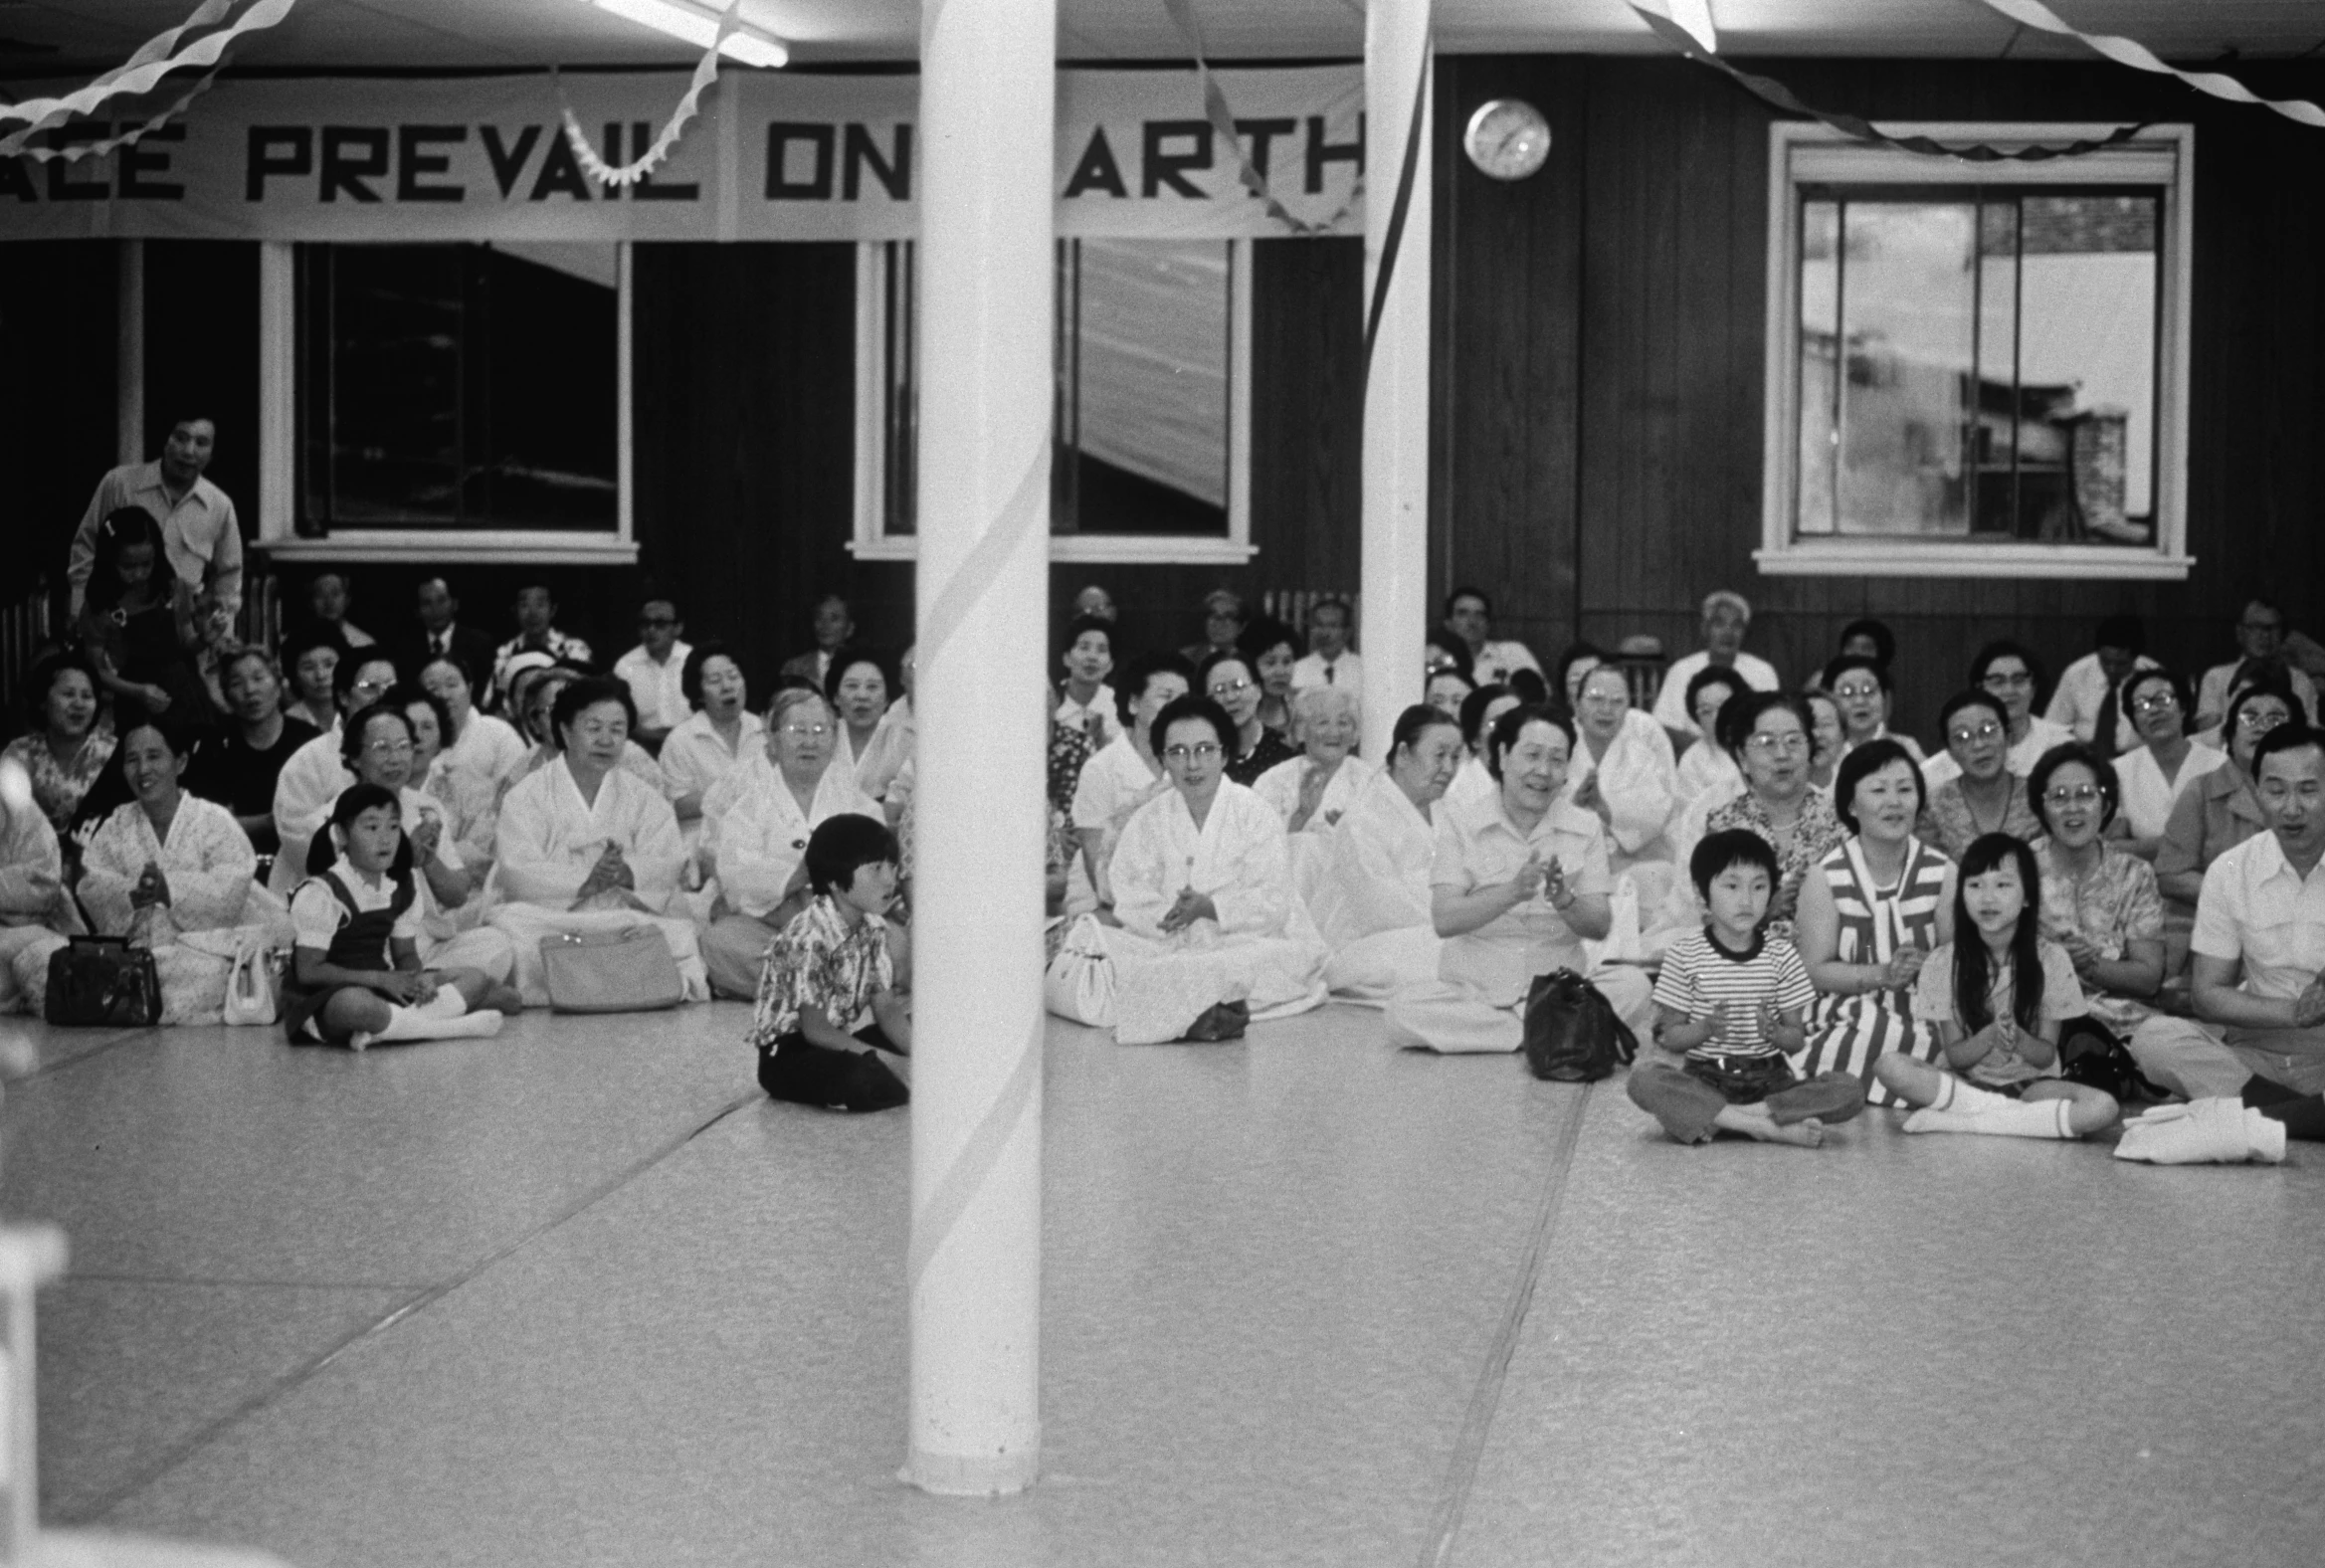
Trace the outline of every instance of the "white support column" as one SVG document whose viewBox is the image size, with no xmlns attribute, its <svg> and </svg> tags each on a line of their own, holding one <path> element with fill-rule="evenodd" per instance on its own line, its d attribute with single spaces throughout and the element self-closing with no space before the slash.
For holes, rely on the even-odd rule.
<svg viewBox="0 0 2325 1568">
<path fill-rule="evenodd" d="M 148 460 L 144 422 L 145 314 L 144 310 L 145 243 L 140 239 L 118 241 L 116 359 L 116 463 L 123 465 L 140 464 Z"/>
<path fill-rule="evenodd" d="M 258 494 L 259 537 L 265 541 L 293 538 L 296 516 L 296 331 L 293 246 L 287 242 L 263 242 L 260 246 Z"/>
<path fill-rule="evenodd" d="M 1422 659 L 1431 621 L 1428 588 L 1432 194 L 1431 0 L 1369 0 L 1366 25 L 1365 306 L 1370 323 L 1385 263 L 1390 280 L 1370 341 L 1363 421 L 1361 610 L 1365 670 L 1364 742 L 1367 755 L 1385 761 L 1395 720 L 1403 708 L 1423 698 Z"/>
<path fill-rule="evenodd" d="M 936 1493 L 986 1496 L 1023 1490 L 1038 1474 L 1043 888 L 1045 714 L 1038 703 L 1046 663 L 1052 361 L 1056 0 L 923 0 L 920 136 L 926 152 L 921 186 L 917 755 L 911 1199 L 909 1482 Z"/>
</svg>

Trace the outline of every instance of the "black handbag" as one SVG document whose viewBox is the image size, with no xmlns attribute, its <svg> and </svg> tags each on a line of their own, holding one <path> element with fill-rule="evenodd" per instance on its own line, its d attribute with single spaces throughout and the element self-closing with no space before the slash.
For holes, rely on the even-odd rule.
<svg viewBox="0 0 2325 1568">
<path fill-rule="evenodd" d="M 76 935 L 50 958 L 44 1016 L 51 1025 L 87 1027 L 150 1027 L 161 1018 L 161 990 L 152 952 L 128 947 L 122 937 Z"/>
<path fill-rule="evenodd" d="M 1602 993 L 1572 969 L 1562 969 L 1534 979 L 1524 1015 L 1523 1051 L 1530 1069 L 1538 1079 L 1587 1082 L 1605 1078 L 1637 1056 L 1637 1041 L 1632 1031 L 1618 1018 Z"/>
<path fill-rule="evenodd" d="M 1244 1038 L 1250 1019 L 1250 1010 L 1247 1002 L 1239 1000 L 1219 1003 L 1208 1009 L 1191 1024 L 1180 1039 L 1193 1042 L 1214 1043 Z"/>
</svg>

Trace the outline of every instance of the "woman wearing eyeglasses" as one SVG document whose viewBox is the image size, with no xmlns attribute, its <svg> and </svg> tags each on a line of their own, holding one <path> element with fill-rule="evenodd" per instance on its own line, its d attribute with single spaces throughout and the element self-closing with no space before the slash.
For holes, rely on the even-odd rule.
<svg viewBox="0 0 2325 1568">
<path fill-rule="evenodd" d="M 272 811 L 279 847 L 267 885 L 287 903 L 305 877 L 309 845 L 319 835 L 327 846 L 331 836 L 324 830 L 333 804 L 352 779 L 343 720 L 335 719 L 331 727 L 293 752 L 284 764 L 277 778 Z M 394 664 L 382 651 L 375 650 L 347 657 L 336 666 L 333 679 L 343 712 L 350 715 L 367 710 L 387 695 L 398 680 Z"/>
<path fill-rule="evenodd" d="M 2228 763 L 2228 753 L 2191 739 L 2188 728 L 2194 700 L 2184 676 L 2157 666 L 2134 672 L 2122 685 L 2118 699 L 2143 743 L 2115 760 L 2121 796 L 2118 830 L 2126 835 L 2120 847 L 2147 862 L 2156 861 L 2174 805 L 2203 777 Z"/>
<path fill-rule="evenodd" d="M 2009 772 L 2023 779 L 2045 751 L 2076 738 L 2071 728 L 2037 715 L 2035 708 L 2043 686 L 2043 668 L 2035 656 L 2019 644 L 2007 640 L 1987 644 L 1979 650 L 1970 667 L 1969 686 L 1993 695 L 2004 717 L 2007 735 L 2004 765 Z M 1957 774 L 1957 762 L 1949 753 L 1929 760 L 1925 771 L 1933 791 Z"/>
<path fill-rule="evenodd" d="M 1989 690 L 1975 688 L 1955 694 L 1940 711 L 1940 729 L 1946 740 L 1950 776 L 1931 786 L 1919 829 L 1920 836 L 1957 861 L 1973 841 L 1989 833 L 2004 832 L 2029 843 L 2041 835 L 2041 825 L 2031 807 L 2024 779 L 2008 767 L 2007 713 L 2004 701 Z M 1934 762 L 1925 771 L 1925 778 L 1936 775 Z"/>
<path fill-rule="evenodd" d="M 2089 1017 L 2119 1045 L 2155 1010 L 2149 1005 L 2163 980 L 2165 960 L 2164 912 L 2154 871 L 2147 863 L 2101 838 L 2120 805 L 2119 781 L 2114 766 L 2093 747 L 2078 741 L 2054 748 L 2038 761 L 2028 785 L 2048 836 L 2033 846 L 2038 871 L 2042 934 L 2067 952 L 2084 992 Z M 2076 1057 L 2074 1036 L 2083 1021 L 2070 1020 L 2059 1042 L 2062 1063 Z"/>
<path fill-rule="evenodd" d="M 1231 749 L 1224 775 L 1232 782 L 1249 787 L 1270 768 L 1300 755 L 1280 733 L 1265 726 L 1259 715 L 1262 693 L 1253 659 L 1237 650 L 1214 651 L 1200 664 L 1196 691 L 1207 695 L 1222 708 L 1232 725 Z"/>
<path fill-rule="evenodd" d="M 1821 675 L 1822 685 L 1832 695 L 1841 715 L 1844 748 L 1853 748 L 1877 739 L 1895 739 L 1919 765 L 1926 757 L 1913 737 L 1892 732 L 1888 726 L 1894 689 L 1887 666 L 1867 656 L 1842 654 L 1828 663 Z"/>
<path fill-rule="evenodd" d="M 1154 719 L 1149 736 L 1173 787 L 1138 809 L 1124 827 L 1109 868 L 1117 926 L 1104 929 L 1116 976 L 1114 1028 L 1121 1044 L 1176 1040 L 1216 1005 L 1242 1000 L 1255 1023 L 1306 1011 L 1324 1001 L 1324 947 L 1292 889 L 1289 850 L 1282 822 L 1262 799 L 1225 773 L 1238 725 L 1222 702 L 1191 693 L 1168 703 Z M 1214 655 L 1206 671 L 1243 669 L 1239 659 Z"/>
<path fill-rule="evenodd" d="M 2254 787 L 2254 751 L 2267 732 L 2293 719 L 2297 701 L 2285 686 L 2254 684 L 2245 687 L 2229 702 L 2223 729 L 2228 743 L 2229 766 L 2216 767 L 2180 795 L 2172 810 L 2154 863 L 2159 885 L 2167 898 L 2192 912 L 2203 887 L 2204 874 L 2219 856 L 2269 827 Z"/>
<path fill-rule="evenodd" d="M 840 720 L 824 697 L 809 689 L 778 690 L 767 717 L 764 746 L 713 783 L 704 795 L 702 847 L 716 869 L 720 907 L 701 939 L 703 957 L 714 994 L 748 1000 L 756 996 L 762 957 L 771 941 L 811 898 L 805 863 L 806 846 L 814 829 L 834 816 L 855 813 L 885 824 L 882 808 L 861 789 L 853 768 L 836 764 Z"/>
<path fill-rule="evenodd" d="M 1792 938 L 1800 890 L 1807 876 L 1843 838 L 1831 800 L 1811 786 L 1812 715 L 1805 701 L 1791 692 L 1755 691 L 1735 699 L 1720 715 L 1720 723 L 1732 733 L 1732 749 L 1745 780 L 1745 792 L 1708 813 L 1705 833 L 1746 828 L 1776 849 L 1781 876 L 1769 903 L 1764 929 L 1770 934 Z"/>
<path fill-rule="evenodd" d="M 1578 686 L 1576 746 L 1564 794 L 1571 803 L 1596 816 L 1610 837 L 1610 871 L 1617 875 L 1636 863 L 1667 859 L 1664 833 L 1677 804 L 1677 764 L 1667 732 L 1651 716 L 1633 707 L 1628 678 L 1619 667 L 1601 662 L 1583 676 Z"/>
</svg>

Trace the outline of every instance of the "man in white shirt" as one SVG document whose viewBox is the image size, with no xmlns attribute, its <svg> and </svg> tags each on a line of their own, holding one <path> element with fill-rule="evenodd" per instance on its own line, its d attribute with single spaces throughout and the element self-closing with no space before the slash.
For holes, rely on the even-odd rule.
<svg viewBox="0 0 2325 1568">
<path fill-rule="evenodd" d="M 1491 604 L 1486 594 L 1472 587 L 1460 587 L 1449 594 L 1445 603 L 1443 632 L 1466 649 L 1471 661 L 1471 675 L 1474 686 L 1506 684 L 1509 676 L 1520 668 L 1542 674 L 1539 663 L 1523 643 L 1511 640 L 1491 640 Z"/>
<path fill-rule="evenodd" d="M 642 643 L 617 659 L 613 674 L 629 686 L 639 720 L 632 736 L 649 749 L 657 752 L 665 736 L 691 712 L 682 690 L 682 674 L 692 646 L 682 640 L 683 625 L 673 601 L 658 598 L 642 605 L 638 622 Z"/>
<path fill-rule="evenodd" d="M 1692 715 L 1686 711 L 1686 690 L 1695 674 L 1710 666 L 1734 669 L 1755 690 L 1774 691 L 1783 687 L 1778 672 L 1768 662 L 1741 651 L 1752 617 L 1751 605 L 1739 594 L 1723 589 L 1707 595 L 1701 605 L 1701 650 L 1677 660 L 1668 668 L 1653 708 L 1653 717 L 1667 729 L 1688 734 L 1701 733 Z"/>
<path fill-rule="evenodd" d="M 2150 1078 L 2193 1099 L 2235 1097 L 2285 1123 L 2293 1136 L 2325 1137 L 2325 732 L 2294 722 L 2272 731 L 2255 750 L 2257 796 L 2271 828 L 2223 853 L 2206 872 L 2191 946 L 2192 998 L 2198 1022 L 2159 1014 L 2140 1024 L 2129 1051 Z"/>
<path fill-rule="evenodd" d="M 2210 669 L 2202 678 L 2190 733 L 2216 728 L 2223 720 L 2231 699 L 2248 685 L 2266 683 L 2289 686 L 2305 711 L 2299 717 L 2306 723 L 2319 722 L 2316 688 L 2308 676 L 2285 659 L 2284 648 L 2286 627 L 2283 612 L 2270 601 L 2255 598 L 2244 606 L 2235 631 L 2241 658 Z"/>
<path fill-rule="evenodd" d="M 1342 686 L 1361 697 L 1362 684 L 1362 661 L 1350 648 L 1352 613 L 1348 604 L 1340 598 L 1326 598 L 1317 602 L 1310 611 L 1308 621 L 1308 652 L 1293 667 L 1291 682 L 1293 689 L 1326 685 Z"/>
<path fill-rule="evenodd" d="M 2140 743 L 2130 712 L 2122 708 L 2118 695 L 2121 685 L 2135 670 L 2155 668 L 2155 662 L 2144 657 L 2144 629 L 2139 617 L 2126 615 L 2104 618 L 2094 634 L 2094 652 L 2072 662 L 2060 676 L 2044 715 L 2050 722 L 2068 727 L 2078 740 L 2099 745 L 2108 756 L 2117 755 Z"/>
<path fill-rule="evenodd" d="M 77 529 L 69 553 L 70 614 L 77 620 L 83 609 L 100 521 L 114 510 L 134 506 L 146 510 L 159 524 L 165 558 L 179 580 L 195 591 L 207 587 L 228 626 L 240 608 L 243 568 L 243 543 L 234 506 L 226 494 L 202 476 L 213 455 L 217 429 L 209 417 L 191 417 L 175 422 L 158 462 L 114 468 L 102 477 Z"/>
</svg>

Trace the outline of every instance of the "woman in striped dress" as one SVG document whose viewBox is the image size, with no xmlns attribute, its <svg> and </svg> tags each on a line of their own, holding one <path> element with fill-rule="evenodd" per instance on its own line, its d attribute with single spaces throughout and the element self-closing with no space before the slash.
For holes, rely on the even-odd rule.
<svg viewBox="0 0 2325 1568">
<path fill-rule="evenodd" d="M 1885 737 L 1857 747 L 1844 756 L 1835 782 L 1836 812 L 1853 835 L 1825 857 L 1802 886 L 1795 939 L 1819 997 L 1809 1015 L 1805 1049 L 1792 1065 L 1805 1077 L 1837 1070 L 1862 1078 L 1870 1104 L 1897 1103 L 1873 1076 L 1873 1065 L 1882 1055 L 1897 1052 L 1934 1061 L 1940 1045 L 1934 1030 L 1912 1017 L 1911 992 L 1925 956 L 1951 937 L 1954 866 L 1943 853 L 1913 837 L 1926 793 L 1919 767 L 1899 742 Z"/>
</svg>

